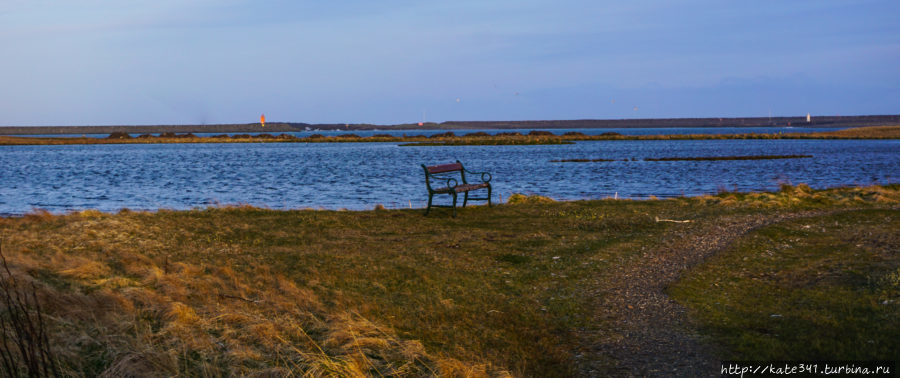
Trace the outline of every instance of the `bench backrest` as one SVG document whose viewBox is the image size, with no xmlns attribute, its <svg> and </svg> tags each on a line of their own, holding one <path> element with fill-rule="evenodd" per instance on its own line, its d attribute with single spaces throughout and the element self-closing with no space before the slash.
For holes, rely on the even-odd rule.
<svg viewBox="0 0 900 378">
<path fill-rule="evenodd" d="M 458 162 L 456 163 L 439 165 L 426 167 L 426 170 L 431 174 L 443 173 L 446 172 L 459 171 L 463 170 L 462 164 Z"/>
<path fill-rule="evenodd" d="M 467 184 L 465 173 L 465 170 L 461 162 L 457 161 L 456 163 L 445 164 L 432 166 L 428 166 L 422 165 L 425 172 L 425 179 L 426 185 L 429 191 L 432 191 L 432 180 L 435 180 L 441 184 L 446 185 L 442 181 L 454 177 L 457 172 L 458 172 L 460 180 L 454 180 L 458 184 Z"/>
</svg>

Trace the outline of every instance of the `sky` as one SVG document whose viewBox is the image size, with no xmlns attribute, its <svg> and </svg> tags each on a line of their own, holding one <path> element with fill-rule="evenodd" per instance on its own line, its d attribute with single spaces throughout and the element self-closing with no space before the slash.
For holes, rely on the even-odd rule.
<svg viewBox="0 0 900 378">
<path fill-rule="evenodd" d="M 424 121 L 593 119 L 895 114 L 900 114 L 900 1 L 766 0 L 747 2 L 712 0 L 657 1 L 483 0 L 428 1 L 166 0 L 3 0 L 0 4 L 0 126 L 251 123 L 265 113 L 268 122 L 399 124 Z"/>
</svg>

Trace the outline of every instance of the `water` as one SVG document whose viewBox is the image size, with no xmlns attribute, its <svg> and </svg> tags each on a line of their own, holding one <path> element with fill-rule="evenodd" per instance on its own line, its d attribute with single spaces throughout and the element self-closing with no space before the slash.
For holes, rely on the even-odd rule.
<svg viewBox="0 0 900 378">
<path fill-rule="evenodd" d="M 695 127 L 693 128 L 604 128 L 582 129 L 543 129 L 559 135 L 569 132 L 579 132 L 589 135 L 597 135 L 608 132 L 614 132 L 626 135 L 664 135 L 687 134 L 736 134 L 755 133 L 766 134 L 789 133 L 827 132 L 839 130 L 844 128 L 816 128 L 786 127 Z M 285 134 L 301 137 L 317 134 L 328 136 L 338 136 L 352 133 L 363 137 L 367 137 L 378 134 L 385 134 L 393 136 L 401 136 L 406 135 L 410 136 L 419 135 L 429 136 L 435 134 L 448 132 L 447 130 L 310 130 L 301 132 L 285 132 Z M 451 130 L 457 135 L 463 135 L 476 132 L 485 132 L 492 135 L 501 132 L 518 132 L 522 134 L 528 134 L 532 129 L 474 129 L 470 130 Z M 24 137 L 76 137 L 105 138 L 110 134 L 43 134 L 39 135 L 17 135 Z M 224 134 L 228 135 L 245 134 L 255 135 L 260 133 L 193 133 L 197 136 L 206 137 Z M 280 132 L 270 132 L 270 134 L 283 134 Z M 140 133 L 132 133 L 131 136 L 136 136 Z M 158 132 L 152 135 L 159 136 Z"/>
<path fill-rule="evenodd" d="M 155 210 L 160 208 L 185 209 L 222 204 L 248 204 L 276 209 L 311 208 L 371 209 L 378 203 L 390 208 L 422 207 L 427 198 L 420 163 L 431 165 L 461 160 L 470 170 L 488 170 L 493 174 L 494 200 L 514 192 L 545 195 L 558 199 L 587 199 L 617 196 L 627 198 L 664 197 L 713 193 L 721 189 L 748 191 L 777 189 L 780 182 L 806 183 L 815 188 L 895 182 L 900 178 L 900 140 L 711 140 L 707 141 L 591 141 L 568 145 L 502 146 L 399 147 L 396 143 L 326 143 L 73 145 L 57 146 L 0 146 L 0 215 L 18 215 L 40 208 L 55 212 L 88 209 L 115 211 L 122 208 Z M 641 160 L 648 157 L 754 155 L 784 155 L 807 154 L 814 158 L 798 159 L 739 161 L 683 161 L 651 162 Z M 552 159 L 616 159 L 620 161 L 589 163 L 550 163 Z"/>
</svg>

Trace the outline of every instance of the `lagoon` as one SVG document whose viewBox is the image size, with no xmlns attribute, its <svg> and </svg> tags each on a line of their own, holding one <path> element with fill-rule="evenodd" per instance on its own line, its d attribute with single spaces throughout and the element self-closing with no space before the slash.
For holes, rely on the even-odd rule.
<svg viewBox="0 0 900 378">
<path fill-rule="evenodd" d="M 426 198 L 421 164 L 440 164 L 460 160 L 470 169 L 492 171 L 495 201 L 515 193 L 539 194 L 562 200 L 593 199 L 609 197 L 632 198 L 687 196 L 714 193 L 720 190 L 756 191 L 776 189 L 780 183 L 805 183 L 815 188 L 894 183 L 900 178 L 900 140 L 664 140 L 656 141 L 588 141 L 565 145 L 400 147 L 397 143 L 137 144 L 120 145 L 0 146 L 0 215 L 19 215 L 38 209 L 60 212 L 88 209 L 115 211 L 124 208 L 144 210 L 179 209 L 235 204 L 246 204 L 277 209 L 314 208 L 362 210 L 381 204 L 389 208 L 423 207 Z M 717 156 L 736 155 L 814 155 L 810 158 L 796 159 L 733 161 L 643 161 L 647 158 Z M 549 161 L 563 159 L 611 159 L 616 161 L 584 163 L 554 163 Z"/>
</svg>

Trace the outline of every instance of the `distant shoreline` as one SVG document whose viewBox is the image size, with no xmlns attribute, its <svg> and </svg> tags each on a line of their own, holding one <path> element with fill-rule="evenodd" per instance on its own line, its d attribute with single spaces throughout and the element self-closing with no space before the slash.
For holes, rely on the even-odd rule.
<svg viewBox="0 0 900 378">
<path fill-rule="evenodd" d="M 282 122 L 270 122 L 264 127 L 258 123 L 198 125 L 127 125 L 103 126 L 0 126 L 0 135 L 100 134 L 123 133 L 139 134 L 144 133 L 268 133 L 339 130 L 357 131 L 370 130 L 432 130 L 513 129 L 566 129 L 589 128 L 652 128 L 707 127 L 824 127 L 847 128 L 851 127 L 900 125 L 900 115 L 867 115 L 865 116 L 815 116 L 807 124 L 805 116 L 789 117 L 694 118 L 643 119 L 585 120 L 539 120 L 517 121 L 450 121 L 439 123 L 426 122 L 421 125 L 416 123 L 391 125 L 361 124 L 317 124 Z"/>
<path fill-rule="evenodd" d="M 569 144 L 580 141 L 645 140 L 713 140 L 736 139 L 900 139 L 900 126 L 874 126 L 842 129 L 834 131 L 806 133 L 802 132 L 780 133 L 708 134 L 632 135 L 625 135 L 615 132 L 606 132 L 599 135 L 588 135 L 575 131 L 570 131 L 563 134 L 534 130 L 526 134 L 518 132 L 499 132 L 493 135 L 483 132 L 476 132 L 460 135 L 450 132 L 431 135 L 395 136 L 381 134 L 365 137 L 352 133 L 342 133 L 332 136 L 317 134 L 302 137 L 286 134 L 273 135 L 268 133 L 227 135 L 223 134 L 206 137 L 199 137 L 191 133 L 183 134 L 168 133 L 156 136 L 146 133 L 135 138 L 127 133 L 114 133 L 105 138 L 79 137 L 36 137 L 0 136 L 0 145 L 57 145 L 80 144 L 146 144 L 221 143 L 353 143 L 380 142 L 399 142 L 401 146 L 436 146 Z"/>
</svg>

